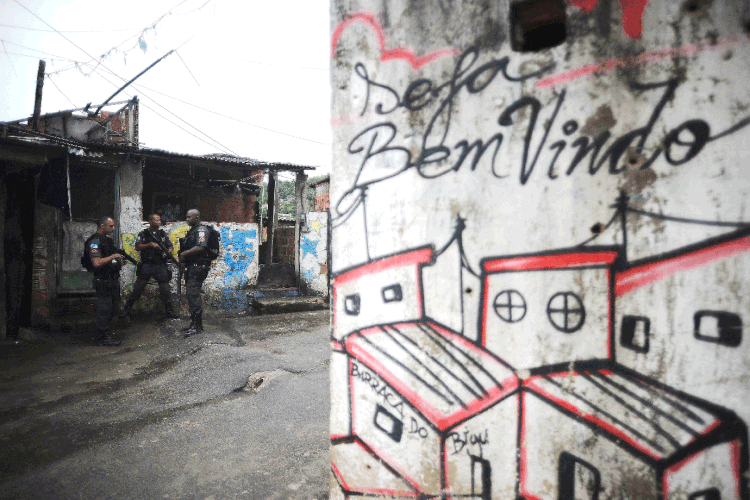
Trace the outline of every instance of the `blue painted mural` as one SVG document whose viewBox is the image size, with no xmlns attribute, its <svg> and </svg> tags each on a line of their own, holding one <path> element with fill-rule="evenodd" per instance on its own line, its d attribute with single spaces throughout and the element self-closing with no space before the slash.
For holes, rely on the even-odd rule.
<svg viewBox="0 0 750 500">
<path fill-rule="evenodd" d="M 223 259 L 227 267 L 223 277 L 225 285 L 230 286 L 246 285 L 248 281 L 248 278 L 245 272 L 250 264 L 255 260 L 256 252 L 257 234 L 255 230 L 241 231 L 233 230 L 227 227 L 222 227 L 221 231 L 222 245 L 225 251 Z"/>
</svg>

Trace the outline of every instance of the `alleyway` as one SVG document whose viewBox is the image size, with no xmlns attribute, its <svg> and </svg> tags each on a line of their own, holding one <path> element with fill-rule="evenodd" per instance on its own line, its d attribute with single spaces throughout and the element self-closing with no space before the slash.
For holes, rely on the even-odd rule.
<svg viewBox="0 0 750 500">
<path fill-rule="evenodd" d="M 185 321 L 134 322 L 118 334 L 124 345 L 113 348 L 92 346 L 93 329 L 60 334 L 40 333 L 36 343 L 0 345 L 0 498 L 121 499 L 317 499 L 328 498 L 329 314 L 326 310 L 269 316 L 243 317 L 207 316 L 205 333 L 185 339 L 176 331 Z"/>
</svg>

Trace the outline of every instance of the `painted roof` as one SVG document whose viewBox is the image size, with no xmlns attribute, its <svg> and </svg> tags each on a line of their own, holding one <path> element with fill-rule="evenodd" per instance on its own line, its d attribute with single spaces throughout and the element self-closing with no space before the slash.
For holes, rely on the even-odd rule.
<svg viewBox="0 0 750 500">
<path fill-rule="evenodd" d="M 593 369 L 534 376 L 524 381 L 523 385 L 554 404 L 579 416 L 619 439 L 623 440 L 641 452 L 656 460 L 669 457 L 704 435 L 708 434 L 721 423 L 718 416 L 706 405 L 699 406 L 676 393 L 662 389 L 635 375 L 604 369 Z"/>
<path fill-rule="evenodd" d="M 458 335 L 430 322 L 411 322 L 368 328 L 350 335 L 345 342 L 346 349 L 352 356 L 372 369 L 440 430 L 444 430 L 490 406 L 513 392 L 518 386 L 518 381 L 513 371 L 494 357 Z"/>
</svg>

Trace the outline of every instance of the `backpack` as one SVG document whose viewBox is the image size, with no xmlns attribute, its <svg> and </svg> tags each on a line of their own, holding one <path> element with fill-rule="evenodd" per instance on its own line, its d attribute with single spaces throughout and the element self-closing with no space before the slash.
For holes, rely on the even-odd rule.
<svg viewBox="0 0 750 500">
<path fill-rule="evenodd" d="M 86 271 L 90 272 L 94 272 L 95 269 L 91 260 L 88 250 L 89 245 L 92 239 L 94 238 L 95 234 L 87 239 L 84 244 L 83 252 L 80 259 L 81 265 Z"/>
<path fill-rule="evenodd" d="M 220 253 L 221 241 L 220 233 L 212 226 L 208 225 L 206 226 L 209 230 L 209 234 L 207 240 L 207 254 L 211 261 L 213 261 L 217 259 Z"/>
</svg>

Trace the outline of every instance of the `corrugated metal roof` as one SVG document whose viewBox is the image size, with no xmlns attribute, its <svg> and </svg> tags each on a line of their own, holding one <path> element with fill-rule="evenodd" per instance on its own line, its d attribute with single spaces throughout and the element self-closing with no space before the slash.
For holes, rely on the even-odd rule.
<svg viewBox="0 0 750 500">
<path fill-rule="evenodd" d="M 307 166 L 283 162 L 271 162 L 244 157 L 222 154 L 191 155 L 191 154 L 171 152 L 165 150 L 150 148 L 138 148 L 122 145 L 106 144 L 98 142 L 74 140 L 34 131 L 3 122 L 0 126 L 2 132 L 1 139 L 19 143 L 34 144 L 41 146 L 61 146 L 75 149 L 69 152 L 75 153 L 77 149 L 83 152 L 95 151 L 105 153 L 135 156 L 168 160 L 184 160 L 209 163 L 227 166 L 241 166 L 264 170 L 281 170 L 294 171 L 315 170 L 315 166 Z"/>
</svg>

